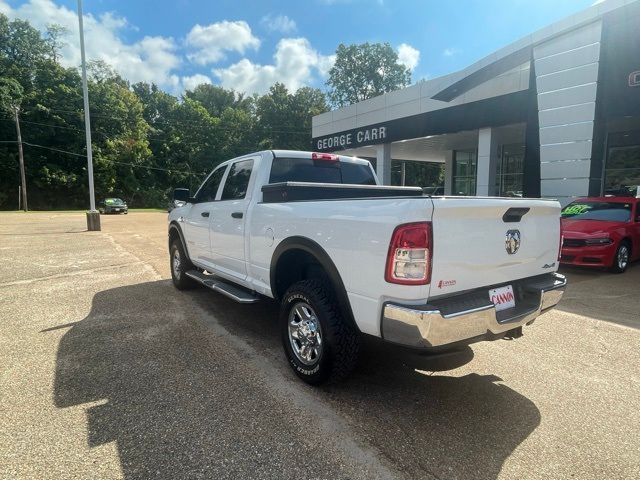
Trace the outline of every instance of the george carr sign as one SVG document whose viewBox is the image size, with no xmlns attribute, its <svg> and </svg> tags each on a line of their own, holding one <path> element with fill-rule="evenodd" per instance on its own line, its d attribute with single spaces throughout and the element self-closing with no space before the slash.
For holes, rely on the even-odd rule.
<svg viewBox="0 0 640 480">
<path fill-rule="evenodd" d="M 368 127 L 360 129 L 356 129 L 341 133 L 317 138 L 313 140 L 314 150 L 321 151 L 352 148 L 360 146 L 383 143 L 388 140 L 387 130 L 387 126 L 377 126 L 375 127 Z"/>
</svg>

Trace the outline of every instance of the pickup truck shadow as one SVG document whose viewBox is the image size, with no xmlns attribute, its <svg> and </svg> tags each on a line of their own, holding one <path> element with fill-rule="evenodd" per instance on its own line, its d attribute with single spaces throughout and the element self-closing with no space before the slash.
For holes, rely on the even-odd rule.
<svg viewBox="0 0 640 480">
<path fill-rule="evenodd" d="M 272 301 L 244 307 L 203 289 L 178 293 L 167 280 L 105 290 L 95 295 L 89 315 L 80 322 L 63 326 L 69 329 L 59 344 L 55 373 L 54 404 L 60 408 L 87 404 L 88 446 L 93 447 L 116 441 L 124 478 L 171 478 L 201 476 L 212 478 L 227 475 L 240 463 L 248 461 L 244 452 L 287 441 L 269 428 L 270 417 L 287 414 L 281 405 L 261 413 L 251 390 L 251 380 L 243 377 L 223 360 L 224 350 L 230 348 L 206 322 L 214 321 L 249 345 L 261 357 L 275 366 L 272 372 L 332 408 L 358 434 L 382 453 L 386 462 L 413 478 L 496 478 L 509 455 L 540 424 L 540 413 L 531 401 L 493 377 L 474 374 L 451 376 L 434 372 L 458 367 L 474 358 L 470 348 L 438 360 L 415 356 L 372 341 L 365 342 L 361 364 L 349 381 L 316 390 L 296 381 L 282 357 L 277 326 L 277 306 Z M 205 318 L 193 302 L 216 318 Z M 296 476 L 282 470 L 282 477 Z"/>
</svg>

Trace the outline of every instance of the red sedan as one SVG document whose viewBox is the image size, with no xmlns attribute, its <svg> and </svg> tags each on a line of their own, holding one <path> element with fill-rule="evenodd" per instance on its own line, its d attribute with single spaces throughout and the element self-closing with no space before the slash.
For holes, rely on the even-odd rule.
<svg viewBox="0 0 640 480">
<path fill-rule="evenodd" d="M 566 264 L 593 267 L 606 267 L 617 273 L 623 273 L 630 262 L 640 258 L 640 199 L 629 197 L 589 197 L 577 199 L 563 209 L 561 222 L 563 238 L 561 257 L 561 263 Z"/>
</svg>

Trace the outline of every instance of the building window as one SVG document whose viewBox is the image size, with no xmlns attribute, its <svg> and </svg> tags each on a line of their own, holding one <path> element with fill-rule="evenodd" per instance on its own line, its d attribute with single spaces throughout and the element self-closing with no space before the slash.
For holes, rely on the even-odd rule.
<svg viewBox="0 0 640 480">
<path fill-rule="evenodd" d="M 523 197 L 524 173 L 524 168 L 525 146 L 521 144 L 512 144 L 510 145 L 502 145 L 500 149 L 496 175 L 496 195 L 503 197 Z"/>
<path fill-rule="evenodd" d="M 609 139 L 609 145 L 605 171 L 604 193 L 614 195 L 624 195 L 635 194 L 640 183 L 640 144 L 638 144 L 638 138 L 640 138 L 640 131 L 610 134 Z"/>
<path fill-rule="evenodd" d="M 454 150 L 453 173 L 453 183 L 452 194 L 456 195 L 471 196 L 476 194 L 477 153 L 475 150 L 474 150 Z"/>
</svg>

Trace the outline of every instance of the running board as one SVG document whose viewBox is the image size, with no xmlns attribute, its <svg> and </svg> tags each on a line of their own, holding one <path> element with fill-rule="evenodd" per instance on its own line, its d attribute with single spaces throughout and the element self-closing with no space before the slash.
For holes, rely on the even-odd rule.
<svg viewBox="0 0 640 480">
<path fill-rule="evenodd" d="M 249 291 L 226 282 L 213 275 L 203 273 L 197 270 L 190 270 L 185 272 L 187 276 L 207 287 L 226 296 L 239 303 L 255 303 L 259 301 L 259 297 Z"/>
</svg>

